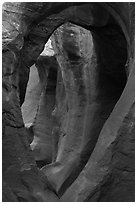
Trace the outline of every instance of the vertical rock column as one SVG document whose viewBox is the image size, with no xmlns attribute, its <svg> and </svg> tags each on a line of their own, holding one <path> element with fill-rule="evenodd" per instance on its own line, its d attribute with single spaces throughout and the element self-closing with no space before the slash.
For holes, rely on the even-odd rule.
<svg viewBox="0 0 137 204">
<path fill-rule="evenodd" d="M 91 98 L 91 94 L 90 90 L 92 78 L 90 71 L 91 61 L 91 57 L 94 69 L 96 66 L 96 56 L 95 56 L 91 33 L 79 27 L 75 26 L 71 24 L 67 24 L 63 26 L 62 32 L 57 31 L 55 39 L 56 39 L 56 44 L 58 55 L 57 53 L 57 58 L 61 69 L 63 82 L 65 87 L 65 97 L 66 101 L 63 102 L 66 104 L 66 111 L 64 121 L 61 121 L 61 129 L 60 127 L 61 132 L 59 144 L 59 149 L 56 162 L 63 159 L 68 156 L 68 152 L 78 159 L 81 147 L 82 141 L 81 141 L 84 130 L 84 121 L 86 118 L 87 109 Z M 58 115 L 62 107 L 58 107 Z M 93 90 L 92 95 L 95 95 L 95 90 Z"/>
<path fill-rule="evenodd" d="M 65 93 L 64 105 L 60 106 L 63 102 L 57 103 L 57 109 L 55 115 L 60 122 L 59 126 L 60 130 L 59 132 L 60 136 L 58 146 L 58 151 L 56 159 L 56 162 L 51 165 L 47 166 L 43 169 L 49 180 L 54 187 L 57 192 L 61 195 L 65 190 L 74 180 L 78 175 L 86 163 L 93 149 L 97 139 L 98 135 L 103 124 L 106 119 L 108 112 L 102 117 L 100 117 L 101 113 L 101 103 L 98 97 L 98 90 L 97 86 L 98 78 L 97 60 L 91 33 L 85 29 L 75 26 L 71 24 L 64 24 L 63 27 L 56 31 L 55 38 L 57 57 L 61 70 L 64 85 L 66 94 Z M 57 100 L 58 98 L 59 90 L 57 93 Z M 60 86 L 58 83 L 56 87 Z M 62 106 L 64 109 L 62 112 Z"/>
</svg>

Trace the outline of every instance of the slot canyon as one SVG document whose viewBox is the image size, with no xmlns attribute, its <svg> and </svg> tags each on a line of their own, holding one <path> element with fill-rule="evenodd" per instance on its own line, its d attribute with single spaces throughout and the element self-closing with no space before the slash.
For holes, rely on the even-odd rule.
<svg viewBox="0 0 137 204">
<path fill-rule="evenodd" d="M 2 123 L 2 202 L 135 202 L 135 197 L 135 84 L 135 2 L 130 2 L 7 2 L 2 4 Z"/>
</svg>

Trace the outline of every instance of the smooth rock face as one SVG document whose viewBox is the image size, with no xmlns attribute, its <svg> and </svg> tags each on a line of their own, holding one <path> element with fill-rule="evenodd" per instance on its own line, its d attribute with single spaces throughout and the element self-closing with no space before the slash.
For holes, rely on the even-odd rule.
<svg viewBox="0 0 137 204">
<path fill-rule="evenodd" d="M 3 122 L 2 126 L 3 132 L 3 137 L 2 141 L 3 147 L 3 201 L 8 202 L 69 202 L 130 202 L 135 200 L 134 151 L 134 79 L 134 69 L 135 63 L 134 52 L 134 45 L 135 39 L 134 30 L 134 3 L 127 2 L 110 2 L 106 3 L 84 2 L 46 2 L 12 2 L 5 2 L 3 6 L 3 71 L 2 75 L 3 95 Z M 33 111 L 29 110 L 33 116 L 31 116 L 32 126 L 25 125 L 22 117 L 21 106 L 24 102 L 29 76 L 33 76 L 30 67 L 35 63 L 38 70 L 39 79 L 36 83 L 41 95 L 36 101 Z M 57 63 L 54 57 L 48 58 L 39 57 L 43 50 L 47 41 L 53 32 L 52 42 L 56 53 Z M 49 163 L 40 170 L 36 167 L 35 159 L 39 161 L 38 166 Z M 29 143 L 34 147 L 32 153 Z M 36 112 L 36 105 L 38 108 Z M 33 135 L 34 139 L 32 143 Z"/>
<path fill-rule="evenodd" d="M 95 202 L 100 201 L 111 201 L 115 202 L 117 201 L 134 200 L 134 152 L 134 121 L 134 98 L 134 73 L 132 73 L 121 97 L 112 113 L 106 122 L 99 136 L 99 138 L 95 148 L 87 164 L 79 176 L 71 186 L 64 194 L 61 199 L 63 201 L 67 200 L 70 202 L 75 201 L 77 202 L 82 200 Z M 131 96 L 126 100 L 127 96 L 131 91 Z M 127 132 L 125 126 L 129 127 Z M 125 100 L 128 102 L 125 104 Z M 108 192 L 108 186 L 109 190 L 110 194 Z M 131 120 L 129 121 L 129 116 Z"/>
</svg>

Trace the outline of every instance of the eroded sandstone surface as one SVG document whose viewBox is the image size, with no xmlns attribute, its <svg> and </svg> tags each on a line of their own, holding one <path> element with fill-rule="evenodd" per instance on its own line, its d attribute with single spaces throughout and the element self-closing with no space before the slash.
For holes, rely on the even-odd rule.
<svg viewBox="0 0 137 204">
<path fill-rule="evenodd" d="M 134 62 L 134 3 L 123 3 L 65 2 L 9 2 L 3 4 L 3 18 L 2 83 L 3 87 L 2 96 L 3 119 L 2 123 L 3 135 L 2 141 L 3 159 L 3 201 L 10 202 L 115 202 L 130 202 L 135 200 L 135 168 L 134 117 Z M 49 38 L 54 51 L 50 57 L 42 53 Z"/>
</svg>

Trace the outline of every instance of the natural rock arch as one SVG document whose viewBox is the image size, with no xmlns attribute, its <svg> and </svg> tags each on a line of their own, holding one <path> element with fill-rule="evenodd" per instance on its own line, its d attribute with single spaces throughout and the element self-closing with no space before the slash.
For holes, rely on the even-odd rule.
<svg viewBox="0 0 137 204">
<path fill-rule="evenodd" d="M 133 116 L 134 98 L 134 7 L 133 3 L 40 3 L 7 3 L 3 4 L 3 21 L 4 25 L 3 52 L 3 159 L 4 197 L 4 201 L 57 201 L 58 198 L 53 192 L 55 191 L 63 201 L 134 201 L 134 177 L 133 173 L 134 159 L 134 153 L 132 149 L 134 148 L 134 133 L 130 134 L 133 130 L 133 126 L 134 118 Z M 29 145 L 27 139 L 27 133 L 24 127 L 19 102 L 20 95 L 20 104 L 23 104 L 27 84 L 29 76 L 29 67 L 33 65 L 40 54 L 43 50 L 45 44 L 55 29 L 64 23 L 69 21 L 76 24 L 93 31 L 93 39 L 98 55 L 100 47 L 102 52 L 104 44 L 101 43 L 99 32 L 103 33 L 103 37 L 111 36 L 111 32 L 116 32 L 114 36 L 119 35 L 123 47 L 124 44 L 124 51 L 121 56 L 125 55 L 121 71 L 124 79 L 120 94 L 117 98 L 114 104 L 117 103 L 108 119 L 103 121 L 101 134 L 97 134 L 97 144 L 95 142 L 85 164 L 79 172 L 77 176 L 72 179 L 71 174 L 69 175 L 70 166 L 68 166 L 64 163 L 63 172 L 61 166 L 61 176 L 64 175 L 62 180 L 58 174 L 53 175 L 52 171 L 46 172 L 47 180 L 44 176 L 37 168 L 31 154 Z M 122 68 L 125 62 L 127 58 L 127 84 L 125 73 Z M 107 183 L 110 183 L 110 196 L 106 194 Z M 75 155 L 71 167 L 78 162 L 79 167 L 79 161 Z M 5 192 L 9 192 L 13 195 L 6 199 Z M 126 160 L 122 155 L 116 159 L 118 154 L 127 155 Z M 127 151 L 124 149 L 123 144 L 129 147 Z M 103 57 L 107 58 L 107 53 L 103 52 Z M 15 175 L 17 179 L 15 183 L 12 180 Z M 122 131 L 128 126 L 126 134 Z M 117 43 L 117 50 L 122 46 Z M 119 169 L 119 164 L 122 160 L 123 162 Z M 117 177 L 122 179 L 117 183 Z M 128 186 L 123 187 L 127 181 Z M 115 77 L 120 82 L 116 73 Z M 126 179 L 130 176 L 130 182 Z M 133 189 L 130 193 L 128 188 Z M 57 168 L 55 163 L 54 171 Z M 70 178 L 71 182 L 66 179 Z M 127 48 L 128 52 L 124 52 Z M 53 189 L 50 192 L 49 188 Z"/>
</svg>

